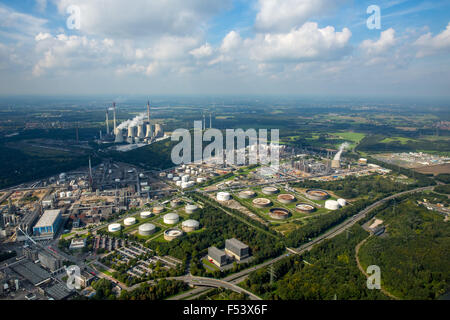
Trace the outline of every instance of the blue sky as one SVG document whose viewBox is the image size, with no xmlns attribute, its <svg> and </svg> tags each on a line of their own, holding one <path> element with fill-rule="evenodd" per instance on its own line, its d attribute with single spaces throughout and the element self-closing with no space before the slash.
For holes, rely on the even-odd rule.
<svg viewBox="0 0 450 320">
<path fill-rule="evenodd" d="M 447 97 L 450 84 L 450 0 L 376 0 L 368 1 L 346 0 L 169 0 L 165 1 L 145 0 L 1 0 L 0 5 L 0 94 L 247 94 L 271 93 L 275 94 L 362 95 L 434 96 Z M 381 30 L 369 30 L 366 25 L 367 9 L 371 4 L 381 7 Z M 75 4 L 80 10 L 81 30 L 68 30 L 66 8 Z"/>
</svg>

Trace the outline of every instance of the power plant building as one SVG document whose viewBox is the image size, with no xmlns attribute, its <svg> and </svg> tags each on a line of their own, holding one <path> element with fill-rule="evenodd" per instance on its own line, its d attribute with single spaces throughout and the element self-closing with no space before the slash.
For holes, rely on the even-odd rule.
<svg viewBox="0 0 450 320">
<path fill-rule="evenodd" d="M 59 228 L 62 221 L 61 210 L 57 209 L 58 210 L 46 210 L 40 219 L 37 223 L 33 228 L 33 234 L 36 236 L 53 238 Z"/>
<path fill-rule="evenodd" d="M 234 238 L 230 239 L 225 240 L 225 252 L 230 255 L 234 257 L 239 261 L 242 259 L 247 258 L 249 255 L 249 247 L 245 244 L 238 240 Z"/>
</svg>

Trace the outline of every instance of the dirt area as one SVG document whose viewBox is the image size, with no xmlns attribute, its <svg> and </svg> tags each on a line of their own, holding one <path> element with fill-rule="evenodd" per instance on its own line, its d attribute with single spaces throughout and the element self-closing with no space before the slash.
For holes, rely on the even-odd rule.
<svg viewBox="0 0 450 320">
<path fill-rule="evenodd" d="M 446 173 L 450 173 L 450 163 L 446 163 L 446 164 L 435 165 L 431 166 L 427 166 L 416 168 L 415 171 L 425 174 L 431 174 L 436 175 Z"/>
</svg>

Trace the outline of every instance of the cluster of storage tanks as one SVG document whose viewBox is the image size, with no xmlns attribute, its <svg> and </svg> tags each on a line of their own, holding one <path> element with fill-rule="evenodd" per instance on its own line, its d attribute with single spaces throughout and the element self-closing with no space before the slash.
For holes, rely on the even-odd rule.
<svg viewBox="0 0 450 320">
<path fill-rule="evenodd" d="M 329 210 L 337 210 L 342 207 L 346 206 L 347 203 L 345 199 L 338 199 L 337 201 L 335 200 L 327 200 L 325 203 L 325 208 Z"/>
<path fill-rule="evenodd" d="M 175 173 L 161 173 L 160 177 L 166 177 L 170 180 L 174 182 L 177 186 L 183 189 L 193 187 L 196 183 L 199 184 L 203 183 L 207 181 L 206 177 L 208 169 L 198 168 L 191 166 L 182 165 L 175 170 Z"/>
</svg>

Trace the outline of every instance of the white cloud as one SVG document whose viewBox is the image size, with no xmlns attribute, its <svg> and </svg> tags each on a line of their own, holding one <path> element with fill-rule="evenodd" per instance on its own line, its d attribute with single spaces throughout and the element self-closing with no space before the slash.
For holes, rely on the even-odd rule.
<svg viewBox="0 0 450 320">
<path fill-rule="evenodd" d="M 416 56 L 420 58 L 437 54 L 450 52 L 450 21 L 445 30 L 433 37 L 430 32 L 426 34 L 421 36 L 420 38 L 416 40 L 414 44 L 418 49 Z"/>
<path fill-rule="evenodd" d="M 23 40 L 26 36 L 30 36 L 34 37 L 38 31 L 46 32 L 45 26 L 48 21 L 44 19 L 38 18 L 28 14 L 24 14 L 16 11 L 6 6 L 0 4 L 0 28 L 6 31 L 3 35 L 16 39 Z"/>
<path fill-rule="evenodd" d="M 242 39 L 239 34 L 235 31 L 233 30 L 228 33 L 224 38 L 222 42 L 221 49 L 221 51 L 226 52 L 228 52 L 237 48 L 241 45 L 242 41 Z"/>
<path fill-rule="evenodd" d="M 155 35 L 175 35 L 179 36 L 196 34 L 202 32 L 202 28 L 209 19 L 229 4 L 230 0 L 168 0 L 162 1 L 134 0 L 131 2 L 127 0 L 54 0 L 61 15 L 66 15 L 66 9 L 71 5 L 79 6 L 81 15 L 81 32 L 90 35 L 127 38 L 132 37 L 151 37 Z"/>
<path fill-rule="evenodd" d="M 251 51 L 252 58 L 259 61 L 284 62 L 292 62 L 327 60 L 332 60 L 341 57 L 350 51 L 349 40 L 352 34 L 350 30 L 345 27 L 341 32 L 335 31 L 334 27 L 328 26 L 323 28 L 319 28 L 317 23 L 309 22 L 297 29 L 292 29 L 289 33 L 257 35 L 254 39 L 246 40 L 248 46 Z"/>
<path fill-rule="evenodd" d="M 259 10 L 256 17 L 255 26 L 257 30 L 271 32 L 285 32 L 290 30 L 291 28 L 301 26 L 311 18 L 318 16 L 330 11 L 333 8 L 342 0 L 259 0 L 258 3 Z"/>
<path fill-rule="evenodd" d="M 208 57 L 212 55 L 213 53 L 213 49 L 209 43 L 206 43 L 200 47 L 192 50 L 189 53 L 198 59 L 200 59 Z"/>
<path fill-rule="evenodd" d="M 369 40 L 365 40 L 361 43 L 360 48 L 368 55 L 376 55 L 384 53 L 395 45 L 397 40 L 395 37 L 395 29 L 391 28 L 382 32 L 381 33 L 380 37 L 377 41 Z"/>
</svg>

